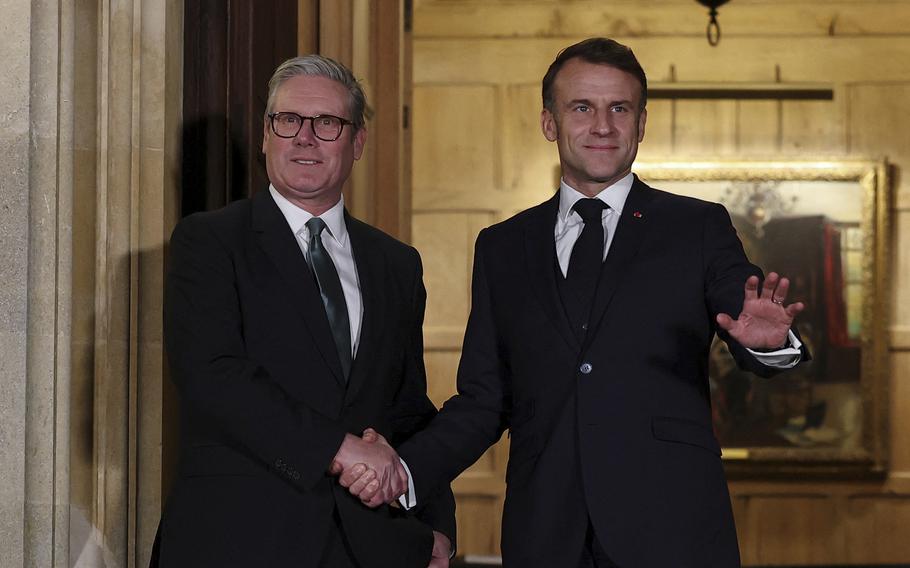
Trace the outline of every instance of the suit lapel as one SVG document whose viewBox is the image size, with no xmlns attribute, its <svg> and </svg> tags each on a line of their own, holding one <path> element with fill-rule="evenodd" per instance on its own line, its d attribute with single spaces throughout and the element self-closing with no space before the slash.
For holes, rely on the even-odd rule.
<svg viewBox="0 0 910 568">
<path fill-rule="evenodd" d="M 345 400 L 349 401 L 355 396 L 367 379 L 372 367 L 371 363 L 376 346 L 377 323 L 383 321 L 382 310 L 384 305 L 376 293 L 385 279 L 385 262 L 379 251 L 374 247 L 370 247 L 367 234 L 362 223 L 348 215 L 345 210 L 345 221 L 356 266 L 363 308 L 363 313 L 357 350 L 349 378 Z"/>
<path fill-rule="evenodd" d="M 596 334 L 604 315 L 617 288 L 624 276 L 627 267 L 632 263 L 647 232 L 648 208 L 654 196 L 654 191 L 636 177 L 623 209 L 610 249 L 603 265 L 589 320 L 591 324 L 586 335 L 584 349 L 586 349 Z"/>
<path fill-rule="evenodd" d="M 300 314 L 309 333 L 331 372 L 342 386 L 345 383 L 337 351 L 319 291 L 312 274 L 296 241 L 284 217 L 268 191 L 259 191 L 252 199 L 252 227 L 259 245 L 266 254 L 281 276 L 287 292 L 287 296 L 294 307 Z"/>
<path fill-rule="evenodd" d="M 559 192 L 554 197 L 537 207 L 528 220 L 525 229 L 526 254 L 530 276 L 529 280 L 539 301 L 551 322 L 570 347 L 577 350 L 580 345 L 576 336 L 573 332 L 559 294 L 556 279 L 556 255 L 554 231 L 558 210 Z"/>
</svg>

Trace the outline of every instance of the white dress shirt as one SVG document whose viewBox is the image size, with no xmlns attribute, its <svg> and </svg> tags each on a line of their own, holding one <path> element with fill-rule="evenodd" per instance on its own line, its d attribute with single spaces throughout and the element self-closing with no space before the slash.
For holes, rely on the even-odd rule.
<svg viewBox="0 0 910 568">
<path fill-rule="evenodd" d="M 559 208 L 554 231 L 557 257 L 561 273 L 566 276 L 572 250 L 584 226 L 584 222 L 579 214 L 572 209 L 578 200 L 587 197 L 561 180 L 559 192 Z M 627 176 L 600 191 L 595 197 L 609 206 L 602 211 L 602 220 L 605 234 L 604 259 L 606 258 L 619 222 L 620 217 L 634 180 L 634 175 L 630 172 Z M 791 329 L 788 333 L 788 344 L 782 349 L 769 352 L 759 352 L 746 348 L 764 365 L 783 369 L 795 366 L 801 360 L 801 343 Z"/>
</svg>

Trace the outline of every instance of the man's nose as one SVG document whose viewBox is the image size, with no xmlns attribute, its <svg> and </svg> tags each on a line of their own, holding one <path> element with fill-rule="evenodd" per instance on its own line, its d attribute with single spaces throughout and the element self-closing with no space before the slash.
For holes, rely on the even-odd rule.
<svg viewBox="0 0 910 568">
<path fill-rule="evenodd" d="M 293 140 L 295 144 L 302 145 L 316 145 L 318 139 L 316 138 L 313 130 L 312 121 L 314 119 L 306 118 L 302 122 L 301 127 Z"/>
<path fill-rule="evenodd" d="M 609 111 L 605 111 L 601 112 L 595 112 L 592 120 L 591 129 L 592 134 L 601 135 L 601 136 L 610 134 L 614 130 L 613 118 Z"/>
</svg>

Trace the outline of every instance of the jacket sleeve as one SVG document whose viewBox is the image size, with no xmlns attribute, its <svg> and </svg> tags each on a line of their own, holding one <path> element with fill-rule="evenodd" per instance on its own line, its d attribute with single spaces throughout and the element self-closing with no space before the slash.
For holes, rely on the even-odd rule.
<svg viewBox="0 0 910 568">
<path fill-rule="evenodd" d="M 718 313 L 726 313 L 736 319 L 741 312 L 744 299 L 744 288 L 747 278 L 754 275 L 763 280 L 763 273 L 759 268 L 748 261 L 729 215 L 723 206 L 715 203 L 707 212 L 704 224 L 704 249 L 706 300 L 714 328 L 719 337 L 726 342 L 739 367 L 763 377 L 769 377 L 781 372 L 781 368 L 765 365 L 725 331 L 718 327 L 714 319 Z M 809 361 L 809 354 L 804 344 L 802 348 L 802 361 Z"/>
<path fill-rule="evenodd" d="M 484 239 L 488 229 L 479 234 L 475 249 L 471 305 L 457 377 L 457 394 L 448 400 L 429 426 L 402 446 L 400 453 L 407 463 L 413 475 L 418 500 L 436 491 L 438 487 L 449 483 L 474 462 L 493 444 L 499 439 L 507 426 L 511 395 L 504 359 L 500 351 L 491 297 L 484 266 Z"/>
<path fill-rule="evenodd" d="M 186 218 L 179 223 L 171 238 L 165 296 L 165 337 L 172 379 L 180 392 L 184 413 L 190 413 L 192 420 L 212 429 L 229 445 L 302 489 L 312 488 L 323 478 L 345 434 L 341 425 L 291 398 L 259 363 L 248 358 L 244 340 L 240 298 L 234 270 L 234 251 L 219 238 L 206 216 L 195 215 Z"/>
<path fill-rule="evenodd" d="M 390 442 L 397 447 L 426 427 L 438 412 L 427 395 L 427 383 L 423 352 L 423 325 L 426 301 L 426 293 L 422 277 L 422 268 L 419 256 L 415 252 L 416 260 L 412 288 L 408 336 L 405 348 L 404 377 L 401 390 L 392 413 L 393 438 Z M 454 547 L 456 542 L 455 501 L 449 484 L 441 484 L 432 492 L 418 498 L 418 503 L 414 513 L 418 519 L 447 536 Z"/>
</svg>

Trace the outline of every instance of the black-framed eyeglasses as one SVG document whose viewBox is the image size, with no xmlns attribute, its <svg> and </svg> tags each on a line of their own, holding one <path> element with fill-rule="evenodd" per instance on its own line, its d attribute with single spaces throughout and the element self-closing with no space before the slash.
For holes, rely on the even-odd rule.
<svg viewBox="0 0 910 568">
<path fill-rule="evenodd" d="M 303 116 L 293 112 L 276 112 L 268 114 L 273 132 L 278 136 L 284 138 L 293 138 L 298 135 L 305 121 L 309 120 L 314 136 L 323 141 L 335 141 L 340 137 L 345 125 L 350 125 L 354 123 L 338 116 L 328 115 Z"/>
</svg>

